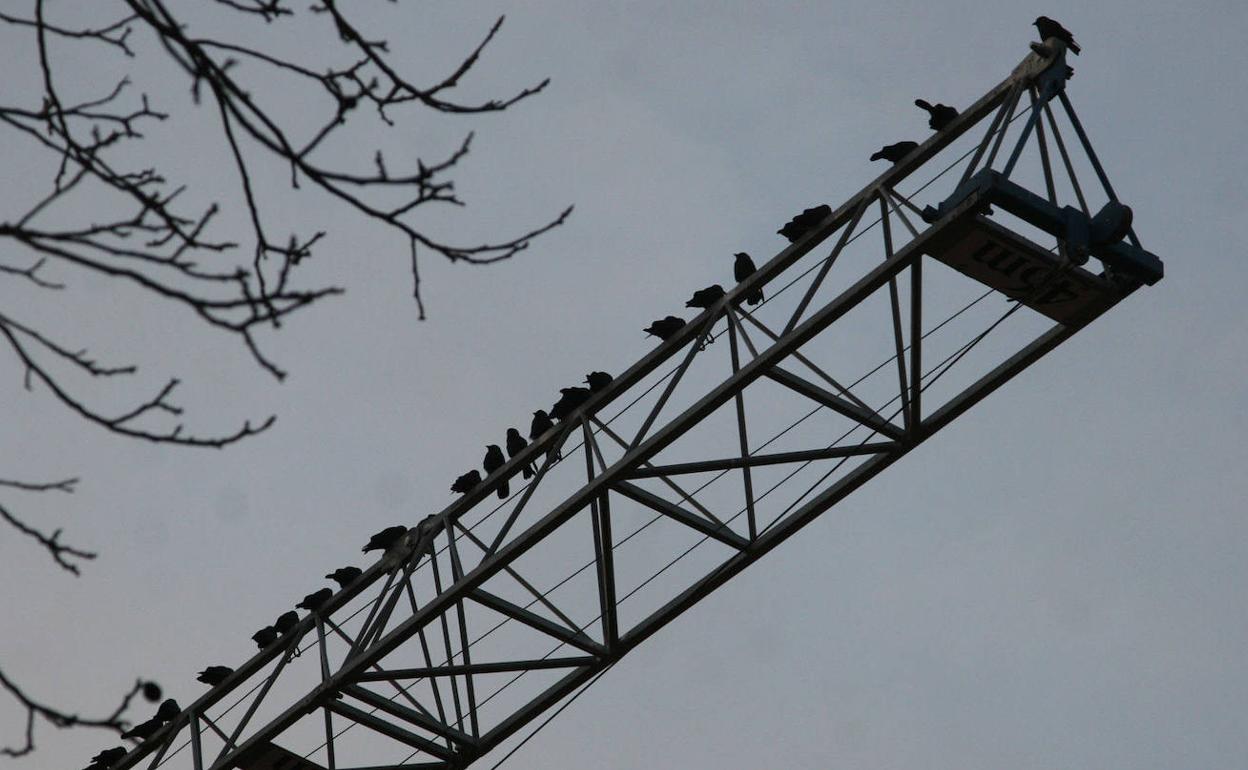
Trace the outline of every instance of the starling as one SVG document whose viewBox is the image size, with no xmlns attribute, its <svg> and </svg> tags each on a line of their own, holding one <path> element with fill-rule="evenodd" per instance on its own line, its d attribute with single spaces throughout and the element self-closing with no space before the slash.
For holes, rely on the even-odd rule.
<svg viewBox="0 0 1248 770">
<path fill-rule="evenodd" d="M 126 739 L 132 738 L 140 740 L 145 740 L 159 730 L 164 724 L 163 720 L 154 717 L 133 727 L 129 730 L 121 734 L 121 738 Z"/>
<path fill-rule="evenodd" d="M 613 381 L 613 377 L 608 373 L 600 371 L 595 371 L 588 374 L 585 381 L 589 386 L 591 392 L 597 392 L 604 389 Z"/>
<path fill-rule="evenodd" d="M 212 686 L 218 685 L 231 675 L 235 670 L 227 666 L 216 665 L 208 667 L 197 675 L 197 681 Z"/>
<path fill-rule="evenodd" d="M 592 394 L 588 388 L 576 387 L 560 388 L 562 395 L 549 411 L 549 416 L 556 420 L 566 419 L 590 398 Z"/>
<path fill-rule="evenodd" d="M 756 272 L 756 267 L 748 253 L 742 252 L 734 254 L 734 278 L 739 283 L 747 279 Z M 764 297 L 761 287 L 747 295 L 746 302 L 751 305 L 756 305 L 763 301 Z"/>
<path fill-rule="evenodd" d="M 506 447 L 509 457 L 514 457 L 518 454 L 527 446 L 527 442 L 521 435 L 517 429 L 513 427 L 508 429 L 506 433 Z M 527 463 L 522 469 L 522 477 L 525 479 L 531 478 L 535 473 L 535 469 L 532 463 Z"/>
<path fill-rule="evenodd" d="M 181 710 L 175 699 L 170 698 L 162 702 L 157 711 L 154 718 L 167 722 L 171 720 L 179 714 Z"/>
<path fill-rule="evenodd" d="M 257 643 L 259 649 L 264 650 L 273 643 L 277 639 L 278 635 L 277 631 L 271 626 L 267 626 L 254 633 L 251 638 Z"/>
<path fill-rule="evenodd" d="M 820 222 L 831 214 L 831 208 L 824 203 L 814 207 L 806 209 L 800 214 L 796 216 L 777 232 L 791 242 L 795 242 Z"/>
<path fill-rule="evenodd" d="M 128 753 L 126 748 L 122 746 L 104 750 L 100 752 L 92 758 L 92 764 L 104 768 L 109 767 Z"/>
<path fill-rule="evenodd" d="M 922 99 L 916 99 L 914 104 L 929 113 L 929 127 L 936 131 L 941 131 L 958 116 L 958 110 L 950 106 L 942 104 L 938 104 L 934 105 Z"/>
<path fill-rule="evenodd" d="M 649 335 L 655 336 L 665 341 L 675 335 L 679 330 L 685 326 L 686 322 L 681 318 L 669 315 L 667 317 L 653 321 L 650 326 L 643 330 Z"/>
<path fill-rule="evenodd" d="M 723 297 L 725 293 L 721 285 L 716 284 L 695 292 L 691 299 L 686 302 L 686 307 L 697 308 L 709 308 L 716 302 Z"/>
<path fill-rule="evenodd" d="M 474 488 L 481 483 L 482 479 L 480 472 L 476 470 L 472 470 L 458 477 L 452 485 L 450 489 L 454 492 L 465 494 L 469 492 Z"/>
<path fill-rule="evenodd" d="M 388 550 L 396 544 L 407 532 L 407 527 L 400 525 L 396 525 L 385 529 L 372 535 L 368 543 L 362 548 L 362 552 L 368 552 L 372 550 L 380 550 L 384 551 Z"/>
<path fill-rule="evenodd" d="M 151 702 L 159 701 L 162 696 L 162 691 L 160 687 L 156 682 L 150 681 L 145 681 L 142 686 L 142 692 L 145 699 Z"/>
<path fill-rule="evenodd" d="M 1064 42 L 1069 50 L 1078 55 L 1081 51 L 1080 46 L 1074 41 L 1072 33 L 1057 21 L 1045 16 L 1039 16 L 1033 23 L 1037 28 L 1040 37 L 1042 41 L 1052 38 L 1056 38 Z"/>
<path fill-rule="evenodd" d="M 502 468 L 506 463 L 506 459 L 501 449 L 498 445 L 491 444 L 487 446 L 487 451 L 483 460 L 483 467 L 487 476 Z M 500 499 L 506 499 L 509 494 L 509 484 L 505 481 L 497 488 L 497 494 Z"/>
<path fill-rule="evenodd" d="M 362 574 L 362 570 L 353 566 L 347 566 L 336 570 L 332 573 L 325 575 L 325 579 L 332 579 L 342 588 L 346 587 L 357 579 Z"/>
<path fill-rule="evenodd" d="M 887 160 L 895 164 L 899 162 L 917 148 L 918 144 L 912 141 L 903 141 L 894 144 L 885 146 L 870 157 L 871 161 L 882 159 Z"/>
<path fill-rule="evenodd" d="M 298 613 L 293 610 L 290 610 L 280 615 L 274 623 L 272 627 L 278 635 L 283 635 L 294 629 L 298 625 L 299 621 Z"/>
<path fill-rule="evenodd" d="M 326 602 L 331 598 L 334 592 L 329 588 L 323 588 L 313 593 L 305 596 L 302 601 L 295 605 L 298 608 L 305 609 L 311 612 L 315 612 Z"/>
</svg>

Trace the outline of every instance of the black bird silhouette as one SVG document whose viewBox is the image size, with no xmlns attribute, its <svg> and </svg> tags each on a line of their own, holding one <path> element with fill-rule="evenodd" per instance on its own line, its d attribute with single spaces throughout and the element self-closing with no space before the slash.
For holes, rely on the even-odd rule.
<svg viewBox="0 0 1248 770">
<path fill-rule="evenodd" d="M 275 621 L 272 627 L 279 635 L 283 635 L 292 630 L 299 623 L 299 617 L 297 611 L 290 610 L 281 614 Z"/>
<path fill-rule="evenodd" d="M 886 159 L 895 164 L 903 159 L 918 147 L 918 143 L 911 141 L 902 141 L 894 144 L 885 146 L 870 157 L 871 161 L 882 159 Z"/>
<path fill-rule="evenodd" d="M 170 698 L 162 702 L 157 711 L 154 718 L 166 721 L 170 721 L 180 713 L 181 709 L 175 699 Z"/>
<path fill-rule="evenodd" d="M 643 330 L 649 335 L 658 337 L 662 340 L 667 340 L 685 326 L 686 322 L 681 318 L 669 315 L 664 318 L 653 321 L 650 326 Z"/>
<path fill-rule="evenodd" d="M 362 552 L 366 553 L 372 550 L 380 550 L 384 551 L 388 550 L 392 547 L 408 532 L 407 526 L 397 525 L 385 529 L 372 535 L 367 544 L 362 548 Z"/>
<path fill-rule="evenodd" d="M 1046 16 L 1039 16 L 1033 23 L 1036 27 L 1042 41 L 1051 38 L 1056 38 L 1064 42 L 1069 50 L 1078 55 L 1081 51 L 1080 46 L 1074 41 L 1072 33 L 1057 21 Z"/>
<path fill-rule="evenodd" d="M 325 575 L 325 579 L 332 579 L 342 588 L 346 587 L 357 579 L 362 573 L 362 569 L 352 566 L 347 566 L 336 570 L 332 573 Z"/>
<path fill-rule="evenodd" d="M 509 457 L 514 457 L 518 454 L 527 446 L 527 442 L 521 435 L 517 429 L 513 427 L 508 429 L 506 433 L 506 447 Z M 535 470 L 533 463 L 528 463 L 523 466 L 522 471 L 522 476 L 525 480 L 534 476 Z"/>
<path fill-rule="evenodd" d="M 197 675 L 197 681 L 211 686 L 215 686 L 221 683 L 235 670 L 227 666 L 216 665 L 208 667 Z"/>
<path fill-rule="evenodd" d="M 739 283 L 750 277 L 756 271 L 756 267 L 749 254 L 744 252 L 739 252 L 734 255 L 734 278 Z M 747 295 L 746 300 L 748 304 L 755 305 L 763 301 L 764 297 L 763 290 L 759 288 Z"/>
<path fill-rule="evenodd" d="M 832 213 L 829 205 L 822 204 L 805 210 L 793 218 L 777 232 L 791 242 L 794 242 Z"/>
<path fill-rule="evenodd" d="M 561 396 L 549 411 L 549 416 L 556 420 L 564 420 L 592 396 L 592 392 L 588 388 L 576 387 L 560 388 Z"/>
<path fill-rule="evenodd" d="M 267 626 L 254 633 L 251 638 L 257 643 L 259 649 L 265 649 L 278 639 L 278 632 L 271 626 Z"/>
<path fill-rule="evenodd" d="M 554 422 L 545 410 L 534 410 L 529 437 L 533 441 L 539 438 L 549 430 L 554 427 Z"/>
<path fill-rule="evenodd" d="M 164 720 L 154 717 L 133 727 L 129 730 L 121 734 L 122 739 L 135 738 L 141 740 L 146 740 L 164 725 Z"/>
<path fill-rule="evenodd" d="M 480 472 L 474 469 L 458 477 L 452 485 L 450 489 L 454 492 L 465 494 L 469 492 L 474 488 L 481 483 L 482 479 Z"/>
<path fill-rule="evenodd" d="M 591 392 L 597 392 L 607 387 L 613 381 L 613 377 L 608 373 L 600 371 L 595 371 L 588 374 L 585 381 L 589 386 Z"/>
<path fill-rule="evenodd" d="M 549 414 L 544 410 L 536 410 L 533 414 L 529 439 L 534 440 L 539 438 L 552 428 L 554 427 L 554 423 Z M 548 459 L 552 461 L 557 461 L 562 459 L 561 451 L 553 448 L 548 453 Z"/>
<path fill-rule="evenodd" d="M 93 765 L 103 768 L 107 768 L 120 759 L 128 753 L 126 748 L 122 746 L 118 746 L 110 749 L 103 750 L 93 757 L 91 761 Z"/>
<path fill-rule="evenodd" d="M 916 99 L 914 104 L 929 113 L 929 127 L 936 131 L 942 130 L 958 116 L 958 110 L 950 106 L 938 103 L 934 105 L 922 99 Z"/>
<path fill-rule="evenodd" d="M 491 444 L 487 446 L 487 450 L 483 460 L 483 467 L 487 476 L 501 468 L 506 464 L 506 459 L 501 449 L 498 445 Z M 505 480 L 504 483 L 498 487 L 497 494 L 500 499 L 506 499 L 509 494 L 509 485 Z"/>
<path fill-rule="evenodd" d="M 329 588 L 323 588 L 313 593 L 305 596 L 302 601 L 295 605 L 298 608 L 305 609 L 311 612 L 315 612 L 326 602 L 331 598 L 334 592 Z"/>
<path fill-rule="evenodd" d="M 699 308 L 709 308 L 722 297 L 725 293 L 721 285 L 716 284 L 695 292 L 691 299 L 686 302 L 686 307 Z"/>
</svg>

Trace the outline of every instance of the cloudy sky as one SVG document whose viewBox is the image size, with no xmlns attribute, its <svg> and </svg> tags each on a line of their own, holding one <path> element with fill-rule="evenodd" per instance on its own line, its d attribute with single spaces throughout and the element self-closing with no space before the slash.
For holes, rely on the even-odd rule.
<svg viewBox="0 0 1248 770">
<path fill-rule="evenodd" d="M 139 362 L 147 385 L 181 377 L 188 426 L 206 432 L 276 413 L 274 430 L 221 453 L 131 443 L 82 423 L 37 388 L 26 393 L 17 361 L 2 359 L 0 476 L 36 479 L 81 475 L 78 494 L 4 500 L 28 519 L 102 554 L 76 580 L 11 531 L 1 529 L 0 665 L 39 698 L 85 714 L 102 711 L 141 674 L 186 703 L 202 693 L 193 672 L 250 656 L 248 635 L 357 554 L 369 532 L 442 509 L 450 480 L 479 461 L 483 447 L 590 369 L 622 370 L 650 349 L 638 329 L 680 305 L 692 289 L 727 280 L 732 252 L 775 253 L 775 228 L 804 206 L 843 201 L 880 172 L 866 158 L 883 143 L 927 135 L 914 96 L 965 106 L 1002 79 L 1026 53 L 1038 12 L 1061 19 L 1083 46 L 1069 90 L 1145 246 L 1166 260 L 1166 280 L 1140 291 L 636 650 L 509 761 L 512 768 L 1233 768 L 1248 755 L 1248 526 L 1244 514 L 1245 281 L 1243 91 L 1248 10 L 1240 2 L 1148 3 L 635 3 L 451 3 L 376 8 L 398 60 L 430 81 L 473 45 L 501 12 L 508 22 L 464 89 L 466 100 L 506 94 L 549 75 L 549 91 L 505 114 L 472 121 L 418 116 L 402 131 L 367 138 L 436 159 L 468 128 L 478 140 L 456 181 L 468 209 L 424 215 L 430 232 L 468 242 L 517 232 L 576 203 L 574 218 L 514 260 L 484 269 L 424 261 L 427 322 L 416 322 L 403 242 L 309 192 L 274 212 L 332 229 L 305 278 L 345 286 L 348 293 L 296 317 L 264 345 L 291 374 L 281 385 L 257 370 L 237 342 L 204 331 L 188 314 L 85 276 L 60 275 L 72 288 L 57 305 L 4 285 L 4 312 L 42 320 L 105 359 Z M 194 178 L 220 168 L 212 125 L 204 111 L 180 115 L 163 134 L 173 172 Z M 95 732 L 59 733 L 40 725 L 38 754 L 5 764 L 21 770 L 76 767 L 110 740 Z M 1 156 L 10 180 L 31 167 L 11 137 Z M 9 71 L 26 72 L 31 48 L 15 44 L 0 55 Z M 21 714 L 0 702 L 0 736 L 18 739 Z M 22 191 L 11 183 L 0 195 L 11 213 Z M 6 103 L 29 93 L 19 82 L 5 82 Z M 229 181 L 205 184 L 204 197 L 229 194 Z M 277 103 L 298 111 L 298 99 L 276 93 Z"/>
</svg>

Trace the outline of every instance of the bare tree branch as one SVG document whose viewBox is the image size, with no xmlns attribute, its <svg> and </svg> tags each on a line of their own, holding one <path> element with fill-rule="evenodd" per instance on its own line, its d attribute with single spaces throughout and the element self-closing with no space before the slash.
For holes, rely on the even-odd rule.
<svg viewBox="0 0 1248 770">
<path fill-rule="evenodd" d="M 59 540 L 62 530 L 57 528 L 50 536 L 21 521 L 0 503 L 0 517 L 20 532 L 34 539 L 47 549 L 52 558 L 60 567 L 76 576 L 80 575 L 79 566 L 68 560 L 72 558 L 90 560 L 95 559 L 97 554 L 64 544 Z M 4 479 L 0 478 L 0 487 L 6 487 L 25 492 L 41 492 L 56 491 L 72 493 L 79 479 L 69 478 L 43 483 L 35 483 Z"/>
<path fill-rule="evenodd" d="M 41 719 L 58 728 L 85 727 L 98 728 L 121 733 L 127 729 L 128 723 L 123 717 L 134 697 L 140 693 L 149 701 L 159 700 L 162 694 L 160 688 L 152 682 L 138 680 L 128 693 L 124 695 L 119 704 L 110 714 L 102 717 L 83 717 L 56 709 L 36 701 L 27 695 L 0 669 L 0 687 L 7 691 L 26 711 L 24 742 L 21 746 L 0 746 L 0 755 L 14 758 L 25 756 L 35 750 L 34 729 L 36 719 Z"/>
<path fill-rule="evenodd" d="M 480 266 L 512 258 L 569 217 L 571 208 L 516 235 L 465 244 L 446 241 L 415 221 L 421 207 L 465 207 L 452 178 L 470 153 L 475 135 L 402 165 L 388 162 L 380 145 L 368 145 L 371 118 L 406 130 L 411 114 L 469 116 L 504 111 L 547 89 L 547 78 L 502 97 L 472 103 L 453 98 L 504 25 L 500 16 L 476 45 L 429 85 L 401 71 L 386 40 L 369 36 L 359 21 L 360 5 L 328 0 L 215 0 L 197 5 L 198 18 L 225 20 L 215 35 L 189 23 L 164 0 L 113 0 L 84 7 L 27 0 L 28 14 L 9 8 L 0 11 L 0 28 L 31 43 L 30 76 L 36 95 L 0 105 L 0 121 L 11 157 L 47 159 L 46 189 L 35 179 L 20 186 L 32 198 L 10 216 L 0 215 L 0 276 L 7 289 L 26 293 L 31 303 L 0 307 L 0 353 L 10 353 L 26 389 L 48 394 L 64 408 L 114 435 L 160 444 L 221 448 L 263 432 L 275 424 L 273 414 L 224 430 L 185 427 L 183 406 L 174 399 L 179 377 L 163 376 L 145 390 L 129 390 L 122 406 L 103 400 L 103 382 L 137 382 L 137 363 L 99 361 L 63 330 L 43 328 L 31 308 L 65 308 L 77 277 L 90 276 L 189 314 L 208 329 L 238 340 L 259 368 L 281 381 L 286 371 L 261 348 L 261 329 L 278 328 L 294 313 L 343 291 L 338 286 L 307 286 L 298 268 L 324 247 L 326 232 L 287 223 L 267 182 L 275 165 L 288 174 L 290 189 L 307 188 L 395 236 L 395 247 L 409 250 L 413 300 L 420 320 L 426 318 L 417 253 Z M 228 163 L 222 178 L 236 190 L 221 203 L 187 205 L 185 192 L 199 181 L 168 174 L 145 144 L 172 117 L 135 86 L 149 72 L 170 70 L 184 76 L 195 105 L 207 107 Z M 90 720 L 36 702 L 0 671 L 0 684 L 26 711 L 24 744 L 0 747 L 0 756 L 18 757 L 35 750 L 35 724 L 41 720 L 60 728 L 87 726 L 120 731 L 129 701 L 149 683 L 138 682 L 113 715 Z M 61 569 L 75 575 L 96 553 L 62 542 L 62 530 L 34 526 L 5 499 L 0 518 L 20 534 L 38 543 Z M 323 35 L 294 50 L 248 42 L 247 34 L 289 23 L 304 17 Z M 73 493 L 77 477 L 48 482 L 0 479 L 0 493 Z M 299 90 L 310 110 L 292 115 L 261 98 L 276 83 Z M 358 166 L 330 152 L 337 143 L 365 149 Z M 219 234 L 227 222 L 246 222 L 240 233 Z M 119 60 L 128 74 L 102 76 Z"/>
</svg>

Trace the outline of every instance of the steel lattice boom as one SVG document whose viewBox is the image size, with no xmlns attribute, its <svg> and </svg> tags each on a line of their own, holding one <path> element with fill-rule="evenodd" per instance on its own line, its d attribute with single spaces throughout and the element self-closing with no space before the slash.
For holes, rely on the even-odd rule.
<svg viewBox="0 0 1248 770">
<path fill-rule="evenodd" d="M 564 700 L 672 620 L 1138 288 L 1162 278 L 1161 262 L 1142 248 L 1064 90 L 1068 74 L 1062 41 L 1051 39 L 1028 55 L 1009 77 L 808 231 L 479 486 L 421 524 L 358 579 L 277 642 L 252 658 L 115 766 L 219 768 L 463 768 Z M 960 151 L 966 151 L 944 171 L 960 170 L 956 183 L 907 189 L 910 175 Z M 519 489 L 496 507 L 494 494 L 506 480 Z M 1079 185 L 1079 169 L 1099 182 L 1096 191 Z M 756 307 L 742 302 L 761 288 L 768 298 Z M 523 483 L 518 474 L 532 464 L 536 473 Z"/>
</svg>

